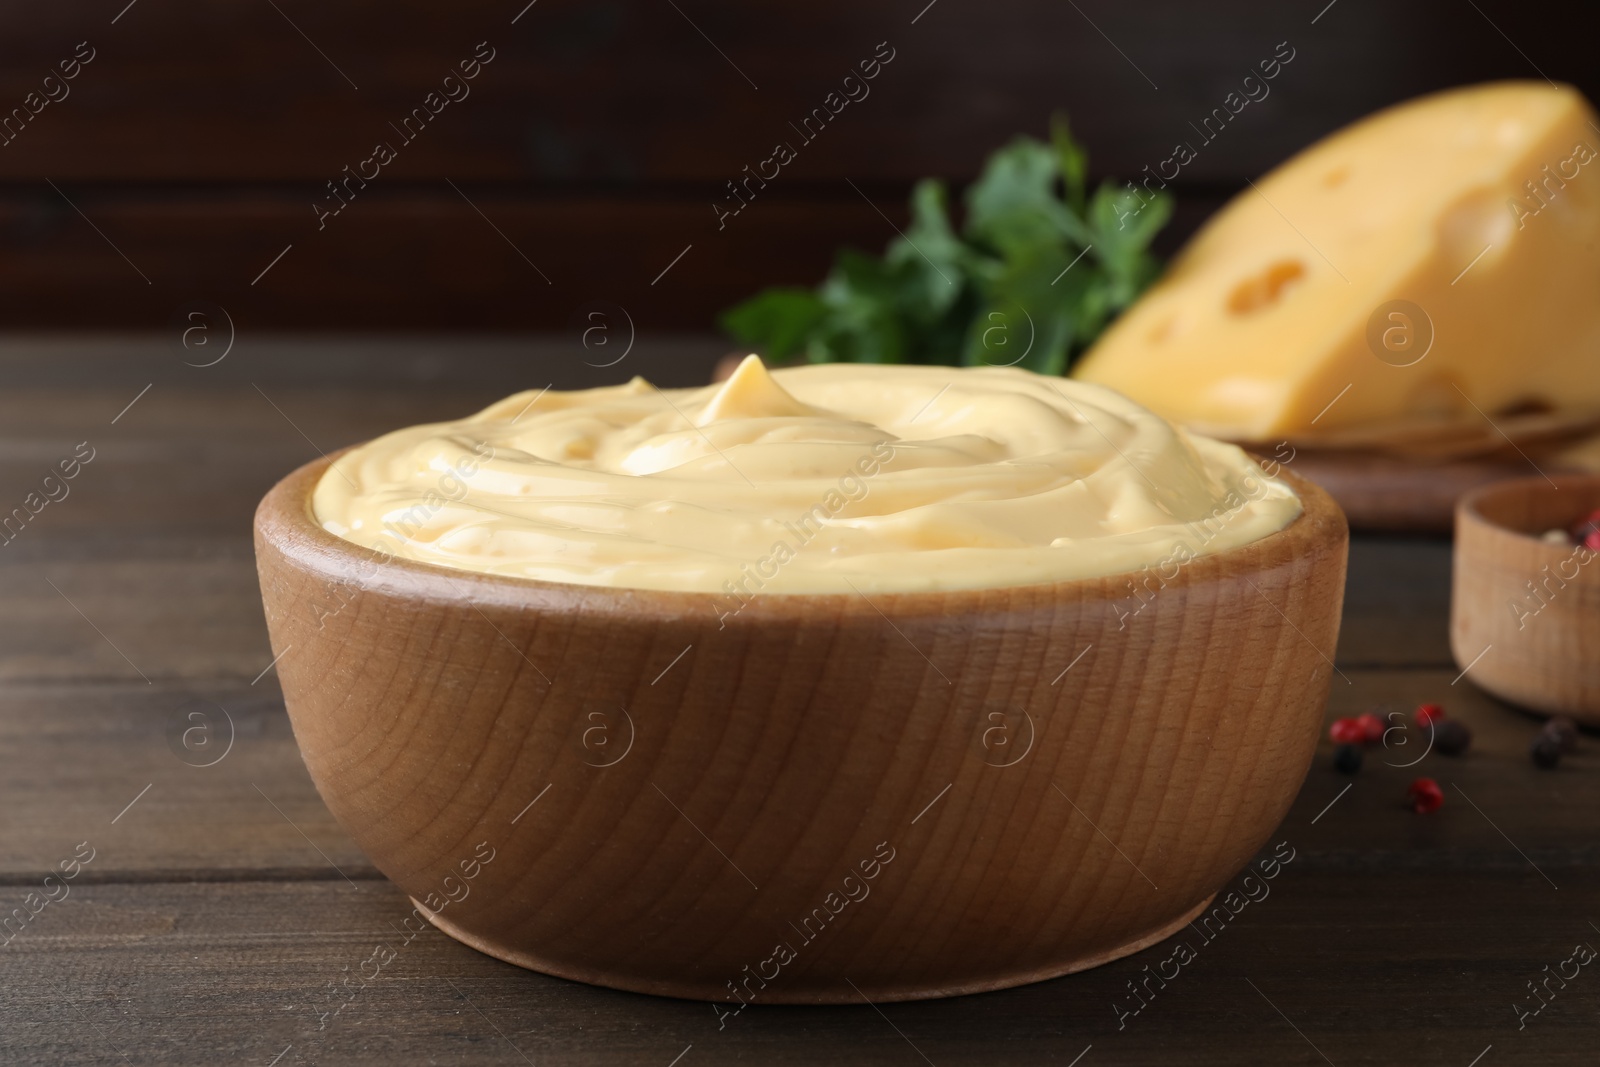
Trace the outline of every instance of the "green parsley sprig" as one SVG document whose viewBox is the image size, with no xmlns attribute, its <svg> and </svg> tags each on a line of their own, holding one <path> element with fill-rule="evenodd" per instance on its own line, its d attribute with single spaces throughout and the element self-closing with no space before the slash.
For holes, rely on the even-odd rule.
<svg viewBox="0 0 1600 1067">
<path fill-rule="evenodd" d="M 1051 144 L 1022 136 L 993 154 L 964 196 L 965 218 L 959 234 L 951 223 L 945 184 L 932 178 L 917 182 L 910 200 L 912 223 L 878 258 L 849 249 L 841 250 L 829 275 L 817 289 L 770 288 L 724 312 L 718 321 L 731 335 L 776 363 L 798 356 L 812 362 L 919 363 L 954 365 L 1016 365 L 1047 374 L 1062 374 L 1118 311 L 1132 303 L 1161 269 L 1148 246 L 1172 213 L 1170 196 L 1146 193 L 1109 179 L 1087 196 L 1087 155 L 1060 116 L 1053 122 Z"/>
</svg>

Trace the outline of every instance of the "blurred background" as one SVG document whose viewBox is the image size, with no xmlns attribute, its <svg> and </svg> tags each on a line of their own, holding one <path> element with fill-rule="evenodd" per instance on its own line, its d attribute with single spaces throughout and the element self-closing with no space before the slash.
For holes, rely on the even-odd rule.
<svg viewBox="0 0 1600 1067">
<path fill-rule="evenodd" d="M 103 0 L 0 8 L 0 109 L 25 108 L 49 94 L 36 114 L 11 112 L 0 151 L 0 330 L 169 334 L 196 301 L 224 308 L 242 340 L 277 331 L 539 333 L 577 338 L 603 306 L 610 324 L 646 337 L 715 330 L 715 313 L 766 285 L 817 283 L 841 244 L 877 252 L 906 220 L 905 195 L 922 175 L 965 183 L 992 150 L 1021 132 L 1044 138 L 1051 113 L 1065 110 L 1089 152 L 1093 176 L 1138 177 L 1285 41 L 1294 61 L 1173 182 L 1179 211 L 1159 244 L 1168 253 L 1247 179 L 1328 132 L 1381 106 L 1445 86 L 1498 78 L 1569 80 L 1596 97 L 1595 5 L 1559 1 L 1531 7 L 1500 0 L 1145 2 L 916 0 L 890 5 L 702 0 L 536 0 L 314 4 L 301 0 Z M 893 57 L 812 141 L 798 134 L 800 122 L 873 55 Z M 736 217 L 720 219 L 713 205 L 734 206 L 727 185 L 767 159 L 780 141 L 797 153 Z M 671 379 L 700 380 L 717 351 L 645 347 L 648 365 Z M 41 85 L 62 61 L 91 54 L 74 79 Z M 394 150 L 387 164 L 369 162 L 380 141 Z M 465 81 L 459 65 L 492 55 Z"/>
</svg>

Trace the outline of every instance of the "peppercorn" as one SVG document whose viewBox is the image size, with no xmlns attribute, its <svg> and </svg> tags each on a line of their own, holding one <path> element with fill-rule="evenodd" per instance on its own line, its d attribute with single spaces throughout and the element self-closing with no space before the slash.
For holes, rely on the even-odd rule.
<svg viewBox="0 0 1600 1067">
<path fill-rule="evenodd" d="M 1443 806 L 1443 792 L 1434 780 L 1427 778 L 1418 778 L 1408 787 L 1407 794 L 1412 810 L 1420 814 L 1432 813 Z"/>
<path fill-rule="evenodd" d="M 1430 703 L 1426 703 L 1419 706 L 1414 713 L 1414 720 L 1419 727 L 1426 727 L 1430 724 L 1442 720 L 1445 716 L 1445 711 L 1441 705 Z"/>
<path fill-rule="evenodd" d="M 1536 736 L 1529 749 L 1530 756 L 1535 764 L 1544 769 L 1553 769 L 1559 764 L 1562 753 L 1561 743 L 1558 738 L 1550 734 L 1542 732 Z"/>
<path fill-rule="evenodd" d="M 1356 722 L 1360 729 L 1362 742 L 1368 745 L 1376 744 L 1382 741 L 1385 731 L 1384 723 L 1377 714 L 1369 712 L 1357 717 Z"/>
<path fill-rule="evenodd" d="M 1438 722 L 1434 729 L 1434 747 L 1442 754 L 1448 756 L 1460 755 L 1470 747 L 1472 738 L 1469 728 L 1457 721 L 1448 719 Z"/>
<path fill-rule="evenodd" d="M 1341 773 L 1354 776 L 1360 769 L 1363 761 L 1363 752 L 1359 746 L 1352 744 L 1341 744 L 1335 750 L 1333 761 L 1334 768 Z"/>
<path fill-rule="evenodd" d="M 1331 740 L 1336 744 L 1360 744 L 1364 742 L 1365 732 L 1356 718 L 1339 718 L 1330 726 L 1329 735 Z"/>
<path fill-rule="evenodd" d="M 1556 739 L 1563 754 L 1570 754 L 1576 751 L 1578 745 L 1579 735 L 1576 723 L 1571 718 L 1564 716 L 1556 716 L 1546 721 L 1541 730 L 1541 734 L 1546 734 Z"/>
<path fill-rule="evenodd" d="M 1595 547 L 1588 541 L 1600 532 L 1600 509 L 1596 509 L 1583 519 L 1573 525 L 1570 532 L 1573 541 L 1584 544 L 1591 548 Z"/>
</svg>

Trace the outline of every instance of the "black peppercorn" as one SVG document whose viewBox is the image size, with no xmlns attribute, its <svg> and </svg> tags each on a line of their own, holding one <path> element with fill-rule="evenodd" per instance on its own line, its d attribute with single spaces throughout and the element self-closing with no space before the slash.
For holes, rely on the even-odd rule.
<svg viewBox="0 0 1600 1067">
<path fill-rule="evenodd" d="M 1360 770 L 1363 760 L 1363 753 L 1359 746 L 1352 744 L 1338 745 L 1335 750 L 1333 764 L 1335 769 L 1341 773 L 1353 775 Z"/>
<path fill-rule="evenodd" d="M 1455 719 L 1445 719 L 1435 725 L 1434 747 L 1442 754 L 1448 756 L 1460 755 L 1470 747 L 1472 738 L 1471 731 L 1464 725 Z"/>
<path fill-rule="evenodd" d="M 1553 735 L 1541 732 L 1534 740 L 1530 747 L 1530 755 L 1534 763 L 1542 768 L 1548 769 L 1556 767 L 1560 761 L 1562 751 L 1560 741 Z"/>
<path fill-rule="evenodd" d="M 1556 739 L 1563 754 L 1571 754 L 1577 750 L 1579 735 L 1576 724 L 1570 717 L 1556 716 L 1546 721 L 1540 733 Z"/>
</svg>

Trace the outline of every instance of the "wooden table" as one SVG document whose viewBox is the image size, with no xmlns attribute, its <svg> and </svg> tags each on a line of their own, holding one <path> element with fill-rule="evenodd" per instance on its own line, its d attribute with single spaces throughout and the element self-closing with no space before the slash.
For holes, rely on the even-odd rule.
<svg viewBox="0 0 1600 1067">
<path fill-rule="evenodd" d="M 1440 541 L 1357 537 L 1328 717 L 1437 700 L 1475 731 L 1474 749 L 1458 760 L 1432 754 L 1408 769 L 1420 746 L 1374 751 L 1354 780 L 1333 772 L 1325 746 L 1275 840 L 1288 841 L 1296 859 L 1211 943 L 1191 938 L 1197 958 L 1119 1029 L 1117 1008 L 1134 1006 L 1127 985 L 1170 954 L 1172 942 L 1090 972 L 1011 991 L 937 1002 L 816 1008 L 754 1007 L 721 1030 L 710 1006 L 597 989 L 515 969 L 430 931 L 414 940 L 342 1011 L 323 1020 L 330 984 L 356 972 L 380 942 L 398 946 L 408 905 L 333 823 L 302 767 L 270 665 L 248 533 L 253 505 L 274 479 L 315 454 L 406 423 L 458 414 L 516 387 L 598 382 L 574 346 L 547 342 L 245 342 L 217 368 L 187 369 L 160 341 L 0 340 L 0 514 L 21 503 L 51 465 L 87 440 L 95 457 L 0 553 L 0 914 L 20 906 L 74 852 L 94 856 L 0 951 L 0 1062 L 9 1064 L 586 1063 L 696 1067 L 714 1063 L 1057 1064 L 1593 1064 L 1600 1053 L 1600 968 L 1584 968 L 1520 1029 L 1515 1006 L 1536 1007 L 1527 983 L 1557 970 L 1580 942 L 1600 944 L 1600 740 L 1552 772 L 1535 769 L 1524 752 L 1537 724 L 1459 680 L 1445 645 L 1450 546 Z M 718 350 L 702 343 L 642 346 L 635 366 L 677 381 L 701 380 Z M 1406 784 L 1422 773 L 1444 786 L 1445 808 L 1425 817 L 1403 807 Z M 198 767 L 201 733 L 176 741 L 184 729 L 211 729 L 219 759 Z"/>
</svg>

